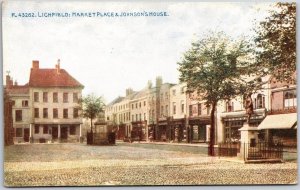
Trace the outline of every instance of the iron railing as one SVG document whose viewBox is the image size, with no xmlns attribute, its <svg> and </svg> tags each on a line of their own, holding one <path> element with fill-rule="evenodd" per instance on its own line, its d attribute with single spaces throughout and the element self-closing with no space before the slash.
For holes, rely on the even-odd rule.
<svg viewBox="0 0 300 190">
<path fill-rule="evenodd" d="M 266 142 L 260 142 L 256 143 L 243 143 L 244 155 L 244 160 L 254 160 L 273 159 L 278 159 L 283 160 L 283 147 L 281 143 L 273 144 Z"/>
<path fill-rule="evenodd" d="M 218 146 L 218 153 L 217 153 L 219 157 L 233 157 L 237 156 L 237 155 L 240 151 L 240 142 L 226 142 L 224 143 L 219 143 Z"/>
</svg>

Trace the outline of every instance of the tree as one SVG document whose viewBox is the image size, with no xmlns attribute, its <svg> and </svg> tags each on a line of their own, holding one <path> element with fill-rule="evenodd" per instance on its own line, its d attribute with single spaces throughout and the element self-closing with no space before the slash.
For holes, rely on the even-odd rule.
<svg viewBox="0 0 300 190">
<path fill-rule="evenodd" d="M 98 97 L 93 94 L 91 94 L 81 99 L 82 114 L 84 118 L 86 118 L 90 119 L 91 129 L 91 133 L 93 133 L 92 124 L 93 119 L 97 118 L 97 117 L 99 113 L 104 111 L 104 107 L 105 105 L 102 97 Z"/>
<path fill-rule="evenodd" d="M 197 92 L 199 98 L 205 101 L 206 106 L 211 106 L 210 121 L 211 121 L 210 136 L 209 155 L 213 156 L 214 152 L 213 148 L 215 139 L 215 112 L 217 104 L 220 100 L 229 100 L 239 95 L 245 94 L 249 89 L 250 86 L 256 84 L 251 80 L 246 80 L 247 77 L 240 77 L 243 75 L 248 75 L 252 72 L 249 54 L 251 51 L 250 47 L 245 40 L 235 40 L 231 39 L 222 32 L 210 33 L 203 38 L 196 42 L 192 43 L 192 47 L 185 53 L 183 58 L 179 63 L 178 61 L 181 82 L 186 82 L 188 92 Z"/>
<path fill-rule="evenodd" d="M 257 56 L 257 66 L 262 68 L 266 68 L 266 74 L 272 74 L 278 81 L 283 82 L 295 82 L 296 62 L 296 3 L 289 3 L 286 2 L 282 3 L 276 3 L 276 10 L 270 11 L 270 15 L 262 22 L 260 22 L 259 27 L 255 29 L 257 35 L 254 40 L 257 48 L 256 54 Z"/>
</svg>

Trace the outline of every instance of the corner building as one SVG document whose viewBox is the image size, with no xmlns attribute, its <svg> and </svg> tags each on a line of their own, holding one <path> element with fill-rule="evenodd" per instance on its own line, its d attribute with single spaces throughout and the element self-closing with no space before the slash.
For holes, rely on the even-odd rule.
<svg viewBox="0 0 300 190">
<path fill-rule="evenodd" d="M 43 69 L 39 68 L 39 61 L 33 61 L 30 74 L 29 87 L 29 94 L 31 105 L 30 104 L 31 110 L 32 122 L 30 125 L 30 137 L 32 142 L 79 142 L 81 139 L 81 132 L 82 118 L 79 113 L 80 111 L 78 101 L 81 97 L 83 86 L 65 70 L 60 68 L 60 62 L 59 59 L 57 65 L 52 69 Z"/>
</svg>

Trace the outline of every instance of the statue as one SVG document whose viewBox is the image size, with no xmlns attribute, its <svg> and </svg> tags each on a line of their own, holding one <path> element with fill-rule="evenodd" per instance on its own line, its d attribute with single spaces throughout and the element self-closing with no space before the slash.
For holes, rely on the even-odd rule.
<svg viewBox="0 0 300 190">
<path fill-rule="evenodd" d="M 246 110 L 247 118 L 247 123 L 250 124 L 250 118 L 253 113 L 254 113 L 253 110 L 253 102 L 251 98 L 252 93 L 248 93 L 245 97 L 244 95 L 244 106 Z"/>
</svg>

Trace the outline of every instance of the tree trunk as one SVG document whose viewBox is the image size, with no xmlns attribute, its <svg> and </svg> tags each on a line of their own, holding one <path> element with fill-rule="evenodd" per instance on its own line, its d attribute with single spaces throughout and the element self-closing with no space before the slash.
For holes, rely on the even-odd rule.
<svg viewBox="0 0 300 190">
<path fill-rule="evenodd" d="M 208 155 L 211 156 L 215 156 L 214 151 L 215 134 L 215 111 L 217 102 L 214 102 L 212 105 L 211 113 L 210 117 L 211 121 L 210 134 L 210 139 L 209 144 Z"/>
<path fill-rule="evenodd" d="M 91 120 L 91 133 L 93 133 L 92 126 L 92 117 Z"/>
</svg>

